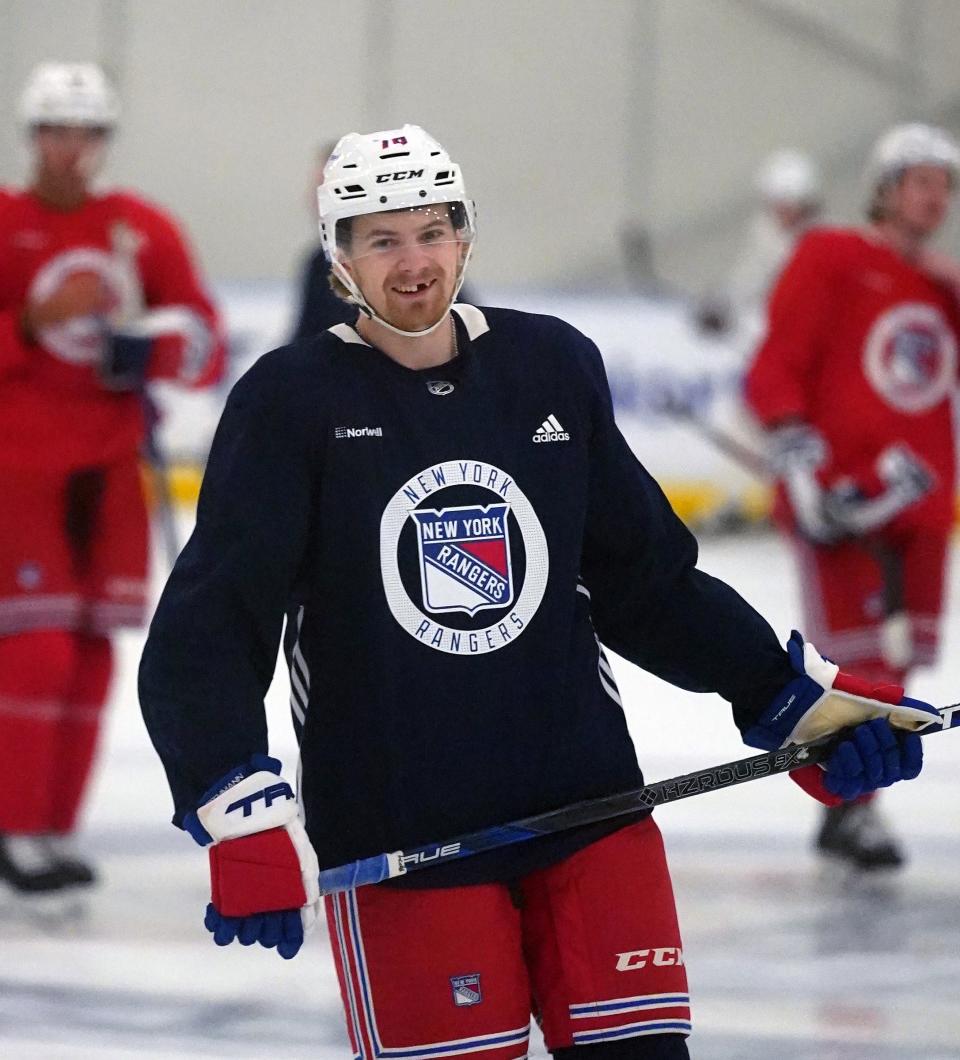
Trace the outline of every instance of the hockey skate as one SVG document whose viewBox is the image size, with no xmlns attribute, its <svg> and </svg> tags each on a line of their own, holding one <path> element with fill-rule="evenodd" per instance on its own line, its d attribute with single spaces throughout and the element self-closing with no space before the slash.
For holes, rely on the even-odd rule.
<svg viewBox="0 0 960 1060">
<path fill-rule="evenodd" d="M 816 839 L 816 848 L 820 854 L 844 862 L 852 868 L 865 871 L 898 869 L 904 865 L 905 857 L 900 845 L 890 832 L 875 806 L 874 800 L 862 802 L 850 802 L 825 809 L 822 824 Z"/>
<path fill-rule="evenodd" d="M 0 881 L 19 895 L 42 895 L 61 891 L 72 883 L 67 872 L 51 857 L 42 836 L 14 836 L 0 834 Z"/>
<path fill-rule="evenodd" d="M 69 837 L 60 835 L 49 835 L 41 837 L 38 841 L 52 864 L 60 872 L 66 886 L 88 886 L 97 882 L 97 874 L 92 865 L 80 856 Z"/>
</svg>

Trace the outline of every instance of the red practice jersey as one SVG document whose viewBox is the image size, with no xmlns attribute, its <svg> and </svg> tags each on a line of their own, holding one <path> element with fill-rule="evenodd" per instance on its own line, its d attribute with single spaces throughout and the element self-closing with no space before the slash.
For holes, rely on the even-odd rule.
<svg viewBox="0 0 960 1060">
<path fill-rule="evenodd" d="M 955 472 L 955 451 L 951 403 L 956 378 L 960 315 L 952 289 L 858 229 L 813 229 L 802 239 L 774 289 L 770 299 L 767 334 L 746 377 L 746 397 L 766 427 L 794 417 L 816 428 L 828 442 L 829 456 L 819 475 L 827 487 L 843 477 L 854 478 L 868 496 L 880 490 L 875 467 L 878 454 L 895 442 L 905 443 L 936 474 L 937 488 L 897 519 L 911 525 L 948 526 L 952 519 Z"/>
<path fill-rule="evenodd" d="M 150 313 L 156 335 L 150 367 L 150 377 L 175 379 L 192 387 L 214 382 L 223 373 L 224 349 L 217 312 L 199 279 L 177 223 L 154 206 L 129 193 L 115 192 L 92 197 L 76 210 L 58 211 L 47 206 L 31 193 L 0 189 L 0 465 L 58 471 L 100 465 L 136 451 L 144 434 L 142 404 L 137 393 L 118 393 L 103 387 L 97 371 L 103 348 L 103 319 L 80 316 L 42 330 L 35 344 L 25 341 L 19 322 L 25 304 L 42 302 L 54 295 L 67 278 L 81 272 L 98 276 L 108 292 L 107 320 L 118 330 Z"/>
</svg>

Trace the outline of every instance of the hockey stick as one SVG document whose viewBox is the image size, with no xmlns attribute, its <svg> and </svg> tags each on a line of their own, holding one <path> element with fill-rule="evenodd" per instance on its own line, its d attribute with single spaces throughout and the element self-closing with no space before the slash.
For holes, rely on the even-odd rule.
<svg viewBox="0 0 960 1060">
<path fill-rule="evenodd" d="M 906 607 L 903 557 L 894 547 L 878 540 L 868 538 L 861 541 L 861 546 L 875 561 L 880 568 L 883 588 L 882 601 L 884 620 L 881 629 L 881 656 L 887 664 L 895 670 L 903 671 L 909 667 L 913 652 L 912 631 Z"/>
<path fill-rule="evenodd" d="M 829 756 L 838 741 L 835 735 L 820 740 L 791 746 L 656 782 L 638 789 L 584 801 L 501 825 L 479 830 L 441 843 L 433 843 L 369 857 L 321 871 L 319 875 L 320 892 L 327 895 L 390 879 L 439 864 L 444 864 L 490 850 L 667 804 L 710 791 L 719 790 L 816 763 Z M 929 723 L 920 733 L 926 735 L 960 726 L 960 702 L 939 709 L 941 721 Z"/>
<path fill-rule="evenodd" d="M 172 570 L 179 555 L 180 547 L 168 465 L 165 454 L 157 436 L 159 413 L 148 391 L 144 388 L 141 393 L 146 429 L 144 440 L 144 452 L 152 475 L 154 504 L 168 569 Z"/>
<path fill-rule="evenodd" d="M 142 237 L 132 230 L 123 220 L 111 227 L 112 256 L 117 267 L 116 276 L 121 286 L 120 302 L 110 321 L 111 326 L 131 335 L 150 337 L 164 333 L 165 315 L 171 312 L 170 307 L 147 313 L 137 259 L 137 255 Z M 148 464 L 152 481 L 155 512 L 168 568 L 173 568 L 180 550 L 173 499 L 171 492 L 168 464 L 158 436 L 159 412 L 144 380 L 138 388 L 144 415 L 145 431 L 142 454 Z"/>
<path fill-rule="evenodd" d="M 695 416 L 693 410 L 685 410 L 675 406 L 664 410 L 676 421 L 689 425 L 720 452 L 729 457 L 751 474 L 764 481 L 769 481 L 773 475 L 767 461 L 762 455 L 721 429 Z"/>
</svg>

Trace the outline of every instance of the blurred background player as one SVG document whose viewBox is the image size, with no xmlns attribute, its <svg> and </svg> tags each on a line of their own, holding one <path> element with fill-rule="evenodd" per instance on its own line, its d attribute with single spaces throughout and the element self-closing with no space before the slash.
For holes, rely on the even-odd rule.
<svg viewBox="0 0 960 1060">
<path fill-rule="evenodd" d="M 767 480 L 760 453 L 763 447 L 762 432 L 743 398 L 744 370 L 762 336 L 766 322 L 766 304 L 771 289 L 798 240 L 819 217 L 822 209 L 821 177 L 811 157 L 798 151 L 784 148 L 767 155 L 753 179 L 758 202 L 738 256 L 721 293 L 703 298 L 695 308 L 695 323 L 700 334 L 723 340 L 710 346 L 714 369 L 706 386 L 703 377 L 681 378 L 671 386 L 663 385 L 658 406 L 663 413 L 695 430 L 701 437 L 732 459 L 743 474 L 739 488 L 728 490 L 722 501 L 711 511 L 703 526 L 715 529 L 738 527 L 751 520 L 751 505 L 760 502 L 756 482 Z"/>
<path fill-rule="evenodd" d="M 164 377 L 196 387 L 215 380 L 224 366 L 217 314 L 197 275 L 177 224 L 155 207 L 127 192 L 97 193 L 92 187 L 120 112 L 117 97 L 98 66 L 50 62 L 36 68 L 22 96 L 21 113 L 32 153 L 32 176 L 27 190 L 7 189 L 0 199 L 0 622 L 0 879 L 18 892 L 52 891 L 94 881 L 94 869 L 75 854 L 69 841 L 92 767 L 112 670 L 111 631 L 144 623 L 148 529 L 139 455 L 145 432 L 143 385 L 146 378 Z"/>
<path fill-rule="evenodd" d="M 289 341 L 294 342 L 309 338 L 339 323 L 355 324 L 359 311 L 356 305 L 347 302 L 334 292 L 330 282 L 331 268 L 321 245 L 318 241 L 306 258 L 301 271 L 300 296 L 297 320 Z M 315 226 L 318 222 L 316 190 L 323 182 L 324 168 L 338 142 L 331 140 L 323 143 L 318 150 L 316 158 L 316 168 L 312 173 L 309 187 L 311 208 Z M 460 290 L 459 301 L 471 304 L 478 304 L 469 286 L 465 284 Z"/>
<path fill-rule="evenodd" d="M 764 322 L 768 295 L 800 236 L 816 221 L 822 211 L 822 192 L 820 175 L 814 161 L 804 153 L 789 148 L 772 152 L 764 161 L 755 176 L 755 187 L 759 200 L 758 208 L 751 219 L 745 240 L 722 294 L 705 299 L 697 309 L 697 322 L 703 332 L 723 334 L 735 330 L 745 330 L 738 343 L 750 347 L 758 341 Z"/>
<path fill-rule="evenodd" d="M 300 296 L 297 320 L 290 338 L 291 343 L 309 338 L 339 323 L 353 324 L 356 320 L 358 311 L 356 306 L 346 303 L 333 292 L 329 282 L 330 267 L 319 241 L 308 254 L 301 269 Z M 311 174 L 309 189 L 310 206 L 316 224 L 316 188 L 323 182 L 323 170 L 336 145 L 336 141 L 331 140 L 323 143 L 317 151 L 315 170 Z"/>
<path fill-rule="evenodd" d="M 960 162 L 957 145 L 942 130 L 919 123 L 893 127 L 876 144 L 868 165 L 869 224 L 862 228 L 823 228 L 804 236 L 772 293 L 767 334 L 747 375 L 747 399 L 769 432 L 769 460 L 779 479 L 777 512 L 798 557 L 808 633 L 826 655 L 876 681 L 901 684 L 913 666 L 934 662 L 943 594 L 945 555 L 953 517 L 955 446 L 951 407 L 957 373 L 958 311 L 955 265 L 925 249 L 945 219 Z M 817 846 L 862 868 L 901 865 L 904 856 L 869 800 L 826 811 Z"/>
</svg>

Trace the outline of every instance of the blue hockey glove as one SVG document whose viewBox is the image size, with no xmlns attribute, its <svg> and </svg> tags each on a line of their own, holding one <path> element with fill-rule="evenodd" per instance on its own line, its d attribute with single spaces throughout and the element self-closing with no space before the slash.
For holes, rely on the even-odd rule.
<svg viewBox="0 0 960 1060">
<path fill-rule="evenodd" d="M 851 732 L 849 739 L 843 740 L 823 766 L 806 767 L 791 774 L 803 789 L 821 801 L 833 802 L 822 797 L 822 789 L 841 801 L 848 801 L 901 780 L 915 779 L 922 769 L 922 742 L 919 734 L 894 731 L 887 718 L 876 718 L 856 726 Z"/>
<path fill-rule="evenodd" d="M 793 771 L 790 776 L 813 796 L 827 803 L 840 802 L 919 774 L 922 763 L 922 749 L 916 731 L 939 719 L 939 714 L 930 704 L 904 696 L 901 686 L 877 685 L 841 671 L 835 664 L 824 658 L 794 630 L 786 648 L 797 676 L 782 689 L 759 719 L 744 734 L 744 743 L 770 751 L 796 743 L 805 743 L 852 728 L 850 738 L 842 741 L 825 764 Z"/>
<path fill-rule="evenodd" d="M 142 337 L 113 332 L 108 332 L 104 338 L 104 352 L 99 368 L 101 383 L 108 389 L 120 392 L 143 390 L 155 340 L 151 337 Z"/>
<path fill-rule="evenodd" d="M 296 955 L 303 943 L 305 931 L 299 910 L 275 911 L 243 917 L 232 917 L 221 915 L 212 902 L 207 905 L 204 924 L 218 946 L 225 946 L 236 940 L 246 946 L 258 943 L 266 948 L 276 948 L 281 957 L 288 960 Z"/>
<path fill-rule="evenodd" d="M 279 776 L 281 762 L 258 753 L 249 763 L 233 770 L 207 790 L 196 810 L 185 817 L 184 826 L 201 846 L 209 846 L 211 881 L 211 902 L 206 909 L 205 924 L 219 946 L 237 940 L 244 945 L 260 944 L 277 950 L 283 958 L 292 958 L 300 949 L 306 932 L 315 924 L 319 909 L 319 868 L 315 854 L 298 815 L 298 806 L 290 785 Z"/>
</svg>

